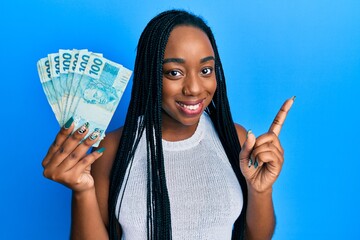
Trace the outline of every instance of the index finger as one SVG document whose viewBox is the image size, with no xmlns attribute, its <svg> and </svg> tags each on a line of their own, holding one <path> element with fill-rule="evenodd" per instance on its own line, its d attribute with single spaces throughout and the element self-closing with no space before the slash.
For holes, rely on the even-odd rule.
<svg viewBox="0 0 360 240">
<path fill-rule="evenodd" d="M 269 129 L 269 132 L 272 132 L 279 136 L 281 129 L 285 121 L 287 115 L 291 107 L 294 102 L 295 98 L 295 96 L 293 96 L 293 97 L 285 101 L 281 108 L 274 119 Z"/>
<path fill-rule="evenodd" d="M 50 160 L 53 156 L 60 148 L 61 146 L 66 140 L 70 135 L 74 127 L 73 120 L 74 120 L 73 117 L 71 117 L 60 130 L 51 146 L 50 147 L 47 153 L 42 162 L 42 166 L 44 167 L 48 164 Z"/>
</svg>

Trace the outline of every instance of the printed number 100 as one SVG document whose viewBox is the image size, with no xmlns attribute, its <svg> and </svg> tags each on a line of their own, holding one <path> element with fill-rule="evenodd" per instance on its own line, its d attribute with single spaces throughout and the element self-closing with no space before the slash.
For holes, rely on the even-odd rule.
<svg viewBox="0 0 360 240">
<path fill-rule="evenodd" d="M 100 67 L 103 63 L 103 61 L 102 60 L 98 58 L 94 58 L 93 63 L 91 66 L 91 69 L 89 71 L 90 74 L 98 75 L 99 71 L 100 71 Z"/>
</svg>

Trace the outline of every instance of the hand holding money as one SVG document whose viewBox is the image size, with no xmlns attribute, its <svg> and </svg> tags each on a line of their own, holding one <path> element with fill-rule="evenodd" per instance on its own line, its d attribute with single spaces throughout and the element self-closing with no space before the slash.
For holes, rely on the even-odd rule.
<svg viewBox="0 0 360 240">
<path fill-rule="evenodd" d="M 39 75 L 43 89 L 50 105 L 60 126 L 63 126 L 68 119 L 74 118 L 75 130 L 86 123 L 89 129 L 88 134 L 96 131 L 100 132 L 100 139 L 92 146 L 98 146 L 99 142 L 103 139 L 105 130 L 106 130 L 124 92 L 132 73 L 132 71 L 117 63 L 111 61 L 105 58 L 100 54 L 90 52 L 86 50 L 77 50 L 59 50 L 59 52 L 50 54 L 46 57 L 39 60 L 37 64 Z"/>
</svg>

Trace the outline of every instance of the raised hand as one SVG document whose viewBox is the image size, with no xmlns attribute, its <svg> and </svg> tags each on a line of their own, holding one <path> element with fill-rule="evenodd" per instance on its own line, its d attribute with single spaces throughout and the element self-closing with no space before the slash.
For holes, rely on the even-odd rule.
<svg viewBox="0 0 360 240">
<path fill-rule="evenodd" d="M 88 131 L 88 123 L 86 123 L 78 129 L 71 135 L 74 127 L 73 118 L 70 118 L 58 134 L 49 149 L 47 154 L 43 160 L 42 164 L 44 168 L 44 172 L 43 173 L 45 177 L 64 185 L 75 191 L 83 191 L 92 188 L 94 185 L 94 181 L 90 173 L 92 163 L 102 155 L 104 148 L 102 148 L 89 154 L 86 153 L 92 145 L 97 141 L 100 135 L 100 131 L 95 131 L 85 139 L 84 138 Z"/>
<path fill-rule="evenodd" d="M 279 175 L 284 161 L 284 151 L 281 145 L 278 137 L 280 133 L 282 126 L 291 107 L 294 101 L 295 97 L 291 97 L 293 98 L 286 100 L 277 114 L 270 127 L 268 132 L 256 138 L 251 131 L 248 132 L 246 140 L 242 147 L 239 157 L 241 171 L 246 179 L 248 187 L 258 192 L 263 192 L 271 188 L 273 184 Z"/>
</svg>

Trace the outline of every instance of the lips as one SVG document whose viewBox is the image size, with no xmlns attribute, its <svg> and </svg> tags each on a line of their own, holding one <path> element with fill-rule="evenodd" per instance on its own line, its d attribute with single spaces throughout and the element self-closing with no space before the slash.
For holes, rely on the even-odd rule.
<svg viewBox="0 0 360 240">
<path fill-rule="evenodd" d="M 186 115 L 192 116 L 201 113 L 203 108 L 204 99 L 200 99 L 202 100 L 192 101 L 178 101 L 176 102 L 179 109 Z"/>
<path fill-rule="evenodd" d="M 198 109 L 200 105 L 200 103 L 193 105 L 186 105 L 180 102 L 177 103 L 182 107 L 186 108 L 193 111 Z"/>
</svg>

